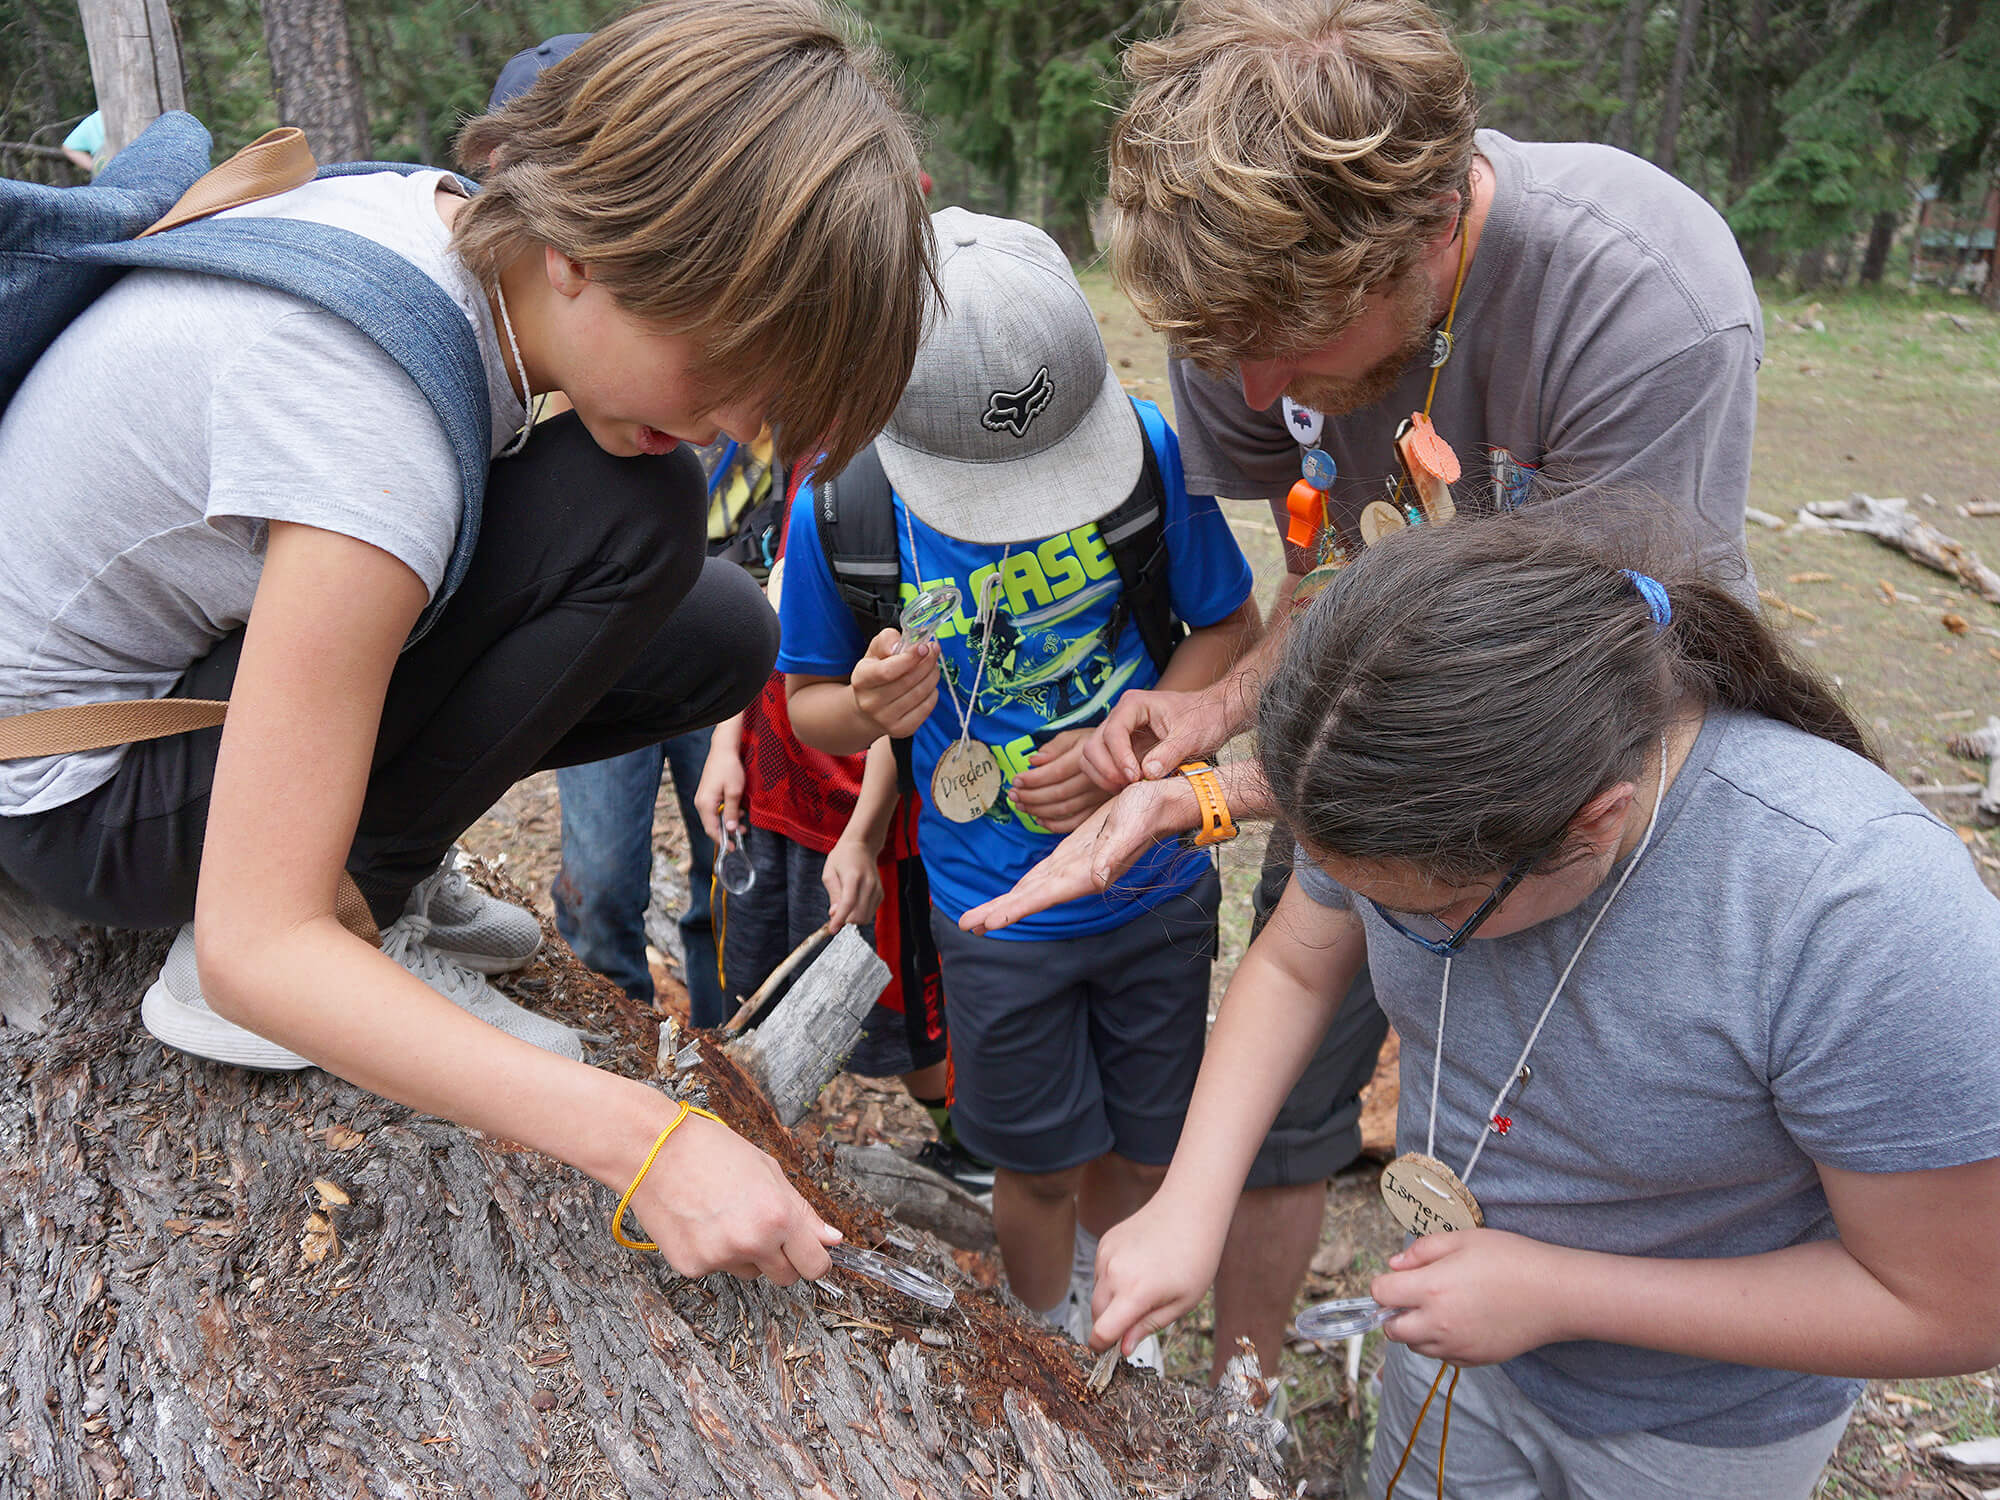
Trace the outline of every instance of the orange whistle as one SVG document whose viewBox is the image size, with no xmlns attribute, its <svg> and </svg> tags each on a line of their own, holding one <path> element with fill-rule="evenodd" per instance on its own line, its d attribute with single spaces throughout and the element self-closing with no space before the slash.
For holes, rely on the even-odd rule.
<svg viewBox="0 0 2000 1500">
<path fill-rule="evenodd" d="M 1286 534 L 1287 543 L 1300 548 L 1311 547 L 1324 520 L 1326 491 L 1303 478 L 1294 483 L 1287 495 L 1286 508 L 1290 519 Z"/>
</svg>

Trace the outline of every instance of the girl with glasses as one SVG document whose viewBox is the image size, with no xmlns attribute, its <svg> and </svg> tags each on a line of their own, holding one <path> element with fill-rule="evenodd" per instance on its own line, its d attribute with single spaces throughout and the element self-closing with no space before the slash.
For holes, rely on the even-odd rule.
<svg viewBox="0 0 2000 1500">
<path fill-rule="evenodd" d="M 2000 1022 L 2000 912 L 1960 842 L 1878 766 L 1848 711 L 1727 589 L 1652 545 L 1635 516 L 1583 535 L 1572 516 L 1544 509 L 1398 534 L 1345 570 L 1295 625 L 1283 666 L 1262 697 L 1258 751 L 1276 804 L 1302 843 L 1296 881 L 1239 968 L 1215 1027 L 1175 1162 L 1153 1203 L 1104 1238 L 1095 1297 L 1096 1343 L 1130 1342 L 1187 1311 L 1208 1283 L 1255 1147 L 1364 957 L 1403 1044 L 1398 1149 L 1384 1189 L 1422 1233 L 1370 1287 L 1392 1317 L 1371 1489 L 1491 1497 L 1807 1497 L 1866 1378 L 1983 1370 L 2000 1357 L 2000 1055 L 1981 1043 Z"/>
</svg>

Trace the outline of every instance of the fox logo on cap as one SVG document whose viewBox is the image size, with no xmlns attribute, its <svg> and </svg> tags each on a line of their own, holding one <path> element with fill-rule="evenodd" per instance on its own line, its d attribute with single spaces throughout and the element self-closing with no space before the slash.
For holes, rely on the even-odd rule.
<svg viewBox="0 0 2000 1500">
<path fill-rule="evenodd" d="M 1017 438 L 1024 437 L 1031 422 L 1048 406 L 1054 395 L 1054 386 L 1048 366 L 1042 366 L 1028 385 L 1019 391 L 996 390 L 990 393 L 988 406 L 982 417 L 982 423 L 987 429 L 997 432 L 1003 430 L 1011 431 Z"/>
</svg>

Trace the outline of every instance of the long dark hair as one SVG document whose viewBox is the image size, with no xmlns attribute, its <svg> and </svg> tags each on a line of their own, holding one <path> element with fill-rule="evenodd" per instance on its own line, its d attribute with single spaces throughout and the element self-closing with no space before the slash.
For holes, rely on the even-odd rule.
<svg viewBox="0 0 2000 1500">
<path fill-rule="evenodd" d="M 1761 713 L 1874 760 L 1858 726 L 1828 684 L 1794 658 L 1757 616 L 1696 562 L 1686 539 L 1652 513 L 1593 499 L 1591 521 L 1579 524 L 1575 505 L 1548 506 L 1408 530 L 1372 546 L 1294 621 L 1283 662 L 1260 695 L 1259 756 L 1277 808 L 1308 849 L 1355 859 L 1404 861 L 1453 883 L 1470 884 L 1533 854 L 1560 864 L 1564 830 L 1593 795 L 1634 774 L 1669 722 L 1691 702 Z M 1673 618 L 1663 630 L 1623 568 L 1645 573 L 1666 586 Z"/>
</svg>

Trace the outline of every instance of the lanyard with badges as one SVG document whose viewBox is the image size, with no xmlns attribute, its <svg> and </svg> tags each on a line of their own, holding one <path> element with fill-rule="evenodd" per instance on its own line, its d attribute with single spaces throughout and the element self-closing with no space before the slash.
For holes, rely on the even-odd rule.
<svg viewBox="0 0 2000 1500">
<path fill-rule="evenodd" d="M 1429 419 L 1440 372 L 1454 349 L 1452 328 L 1468 265 L 1469 237 L 1462 228 L 1456 277 L 1444 325 L 1432 332 L 1431 373 L 1424 406 L 1399 425 L 1393 441 L 1400 473 L 1389 478 L 1387 498 L 1371 501 L 1361 512 L 1359 526 L 1364 546 L 1404 526 L 1447 521 L 1456 516 L 1450 486 L 1460 478 L 1461 466 L 1449 443 L 1436 432 Z M 1302 476 L 1288 492 L 1286 540 L 1294 547 L 1313 549 L 1313 564 L 1293 594 L 1294 607 L 1301 607 L 1355 557 L 1328 511 L 1328 496 L 1338 470 L 1334 460 L 1319 444 L 1324 431 L 1325 415 L 1284 396 L 1282 406 L 1286 429 L 1302 448 Z"/>
</svg>

